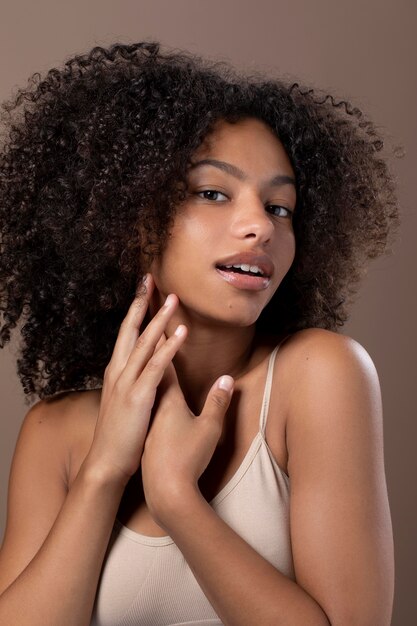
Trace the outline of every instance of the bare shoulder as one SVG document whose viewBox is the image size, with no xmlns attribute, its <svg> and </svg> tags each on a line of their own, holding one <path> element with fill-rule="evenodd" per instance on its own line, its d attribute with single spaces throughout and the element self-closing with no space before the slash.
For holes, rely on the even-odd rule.
<svg viewBox="0 0 417 626">
<path fill-rule="evenodd" d="M 281 346 L 286 350 L 290 396 L 287 424 L 288 470 L 291 482 L 290 521 L 295 571 L 298 583 L 314 597 L 325 611 L 331 623 L 356 623 L 389 624 L 392 609 L 394 569 L 392 529 L 384 468 L 382 399 L 377 371 L 371 357 L 363 346 L 351 337 L 316 328 L 297 332 Z"/>
<path fill-rule="evenodd" d="M 358 341 L 347 335 L 321 328 L 307 328 L 294 333 L 284 340 L 283 345 L 290 352 L 296 356 L 308 360 L 311 356 L 315 357 L 324 354 L 324 351 L 332 351 L 335 356 L 338 353 L 341 357 L 355 354 L 357 358 L 364 359 L 370 363 L 371 359 L 367 351 Z"/>
<path fill-rule="evenodd" d="M 25 416 L 19 434 L 14 453 L 10 472 L 7 508 L 6 528 L 0 552 L 0 594 L 22 572 L 40 548 L 49 532 L 67 496 L 70 485 L 70 476 L 74 463 L 74 458 L 78 459 L 87 447 L 94 431 L 94 394 L 90 392 L 70 392 L 45 400 L 40 400 L 29 409 Z"/>
<path fill-rule="evenodd" d="M 70 487 L 74 477 L 74 466 L 77 465 L 77 473 L 82 461 L 78 462 L 87 452 L 92 440 L 100 402 L 100 390 L 88 390 L 84 391 L 76 391 L 64 392 L 53 397 L 41 400 L 32 406 L 25 417 L 22 427 L 22 431 L 27 431 L 27 438 L 34 437 L 45 442 L 45 447 L 55 450 L 55 454 L 60 457 L 58 461 L 62 468 L 62 475 L 66 488 Z"/>
<path fill-rule="evenodd" d="M 354 387 L 358 385 L 367 385 L 369 390 L 379 395 L 379 380 L 375 365 L 370 355 L 361 343 L 349 336 L 320 328 L 308 328 L 295 333 L 285 340 L 280 348 L 287 373 L 287 392 L 293 403 L 301 403 L 300 393 L 303 389 L 307 392 L 309 386 L 325 386 L 327 396 L 332 393 L 331 385 L 336 384 L 335 390 L 346 389 L 350 384 L 350 391 L 354 392 Z"/>
<path fill-rule="evenodd" d="M 57 404 L 62 403 L 62 407 L 54 406 L 54 400 L 50 401 L 49 411 L 57 418 L 60 413 L 61 415 L 68 451 L 68 470 L 67 474 L 68 488 L 70 488 L 90 448 L 93 438 L 100 405 L 101 390 L 84 390 L 86 391 L 72 392 L 67 394 L 61 399 L 57 398 Z"/>
<path fill-rule="evenodd" d="M 302 458 L 304 445 L 312 452 L 310 445 L 312 440 L 308 438 L 308 432 L 313 437 L 315 432 L 318 440 L 325 435 L 345 437 L 354 435 L 360 438 L 363 445 L 373 445 L 378 452 L 379 461 L 382 462 L 383 434 L 383 417 L 381 392 L 378 374 L 374 362 L 365 348 L 357 341 L 349 336 L 318 328 L 311 328 L 295 333 L 287 342 L 286 351 L 288 407 L 286 428 L 290 470 L 292 465 L 294 473 L 296 458 Z M 299 451 L 300 457 L 295 453 Z"/>
</svg>

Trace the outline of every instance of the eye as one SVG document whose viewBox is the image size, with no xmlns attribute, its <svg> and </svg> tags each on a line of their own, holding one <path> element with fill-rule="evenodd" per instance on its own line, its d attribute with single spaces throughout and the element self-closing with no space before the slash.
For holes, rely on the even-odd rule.
<svg viewBox="0 0 417 626">
<path fill-rule="evenodd" d="M 293 211 L 292 211 L 286 207 L 278 205 L 267 205 L 267 209 L 272 209 L 274 217 L 285 217 L 292 218 L 293 214 Z M 283 210 L 287 212 L 287 215 L 281 215 L 277 213 L 274 212 L 277 211 L 281 211 L 279 210 Z"/>
<path fill-rule="evenodd" d="M 201 197 L 201 194 L 205 194 L 205 199 L 216 201 L 218 196 L 218 195 L 223 196 L 227 199 L 227 196 L 221 192 L 213 189 L 208 189 L 196 193 L 196 195 Z"/>
</svg>

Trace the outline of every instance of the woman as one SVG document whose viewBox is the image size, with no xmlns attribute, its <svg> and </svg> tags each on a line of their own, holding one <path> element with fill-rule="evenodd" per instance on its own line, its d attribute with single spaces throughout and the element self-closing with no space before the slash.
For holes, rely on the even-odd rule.
<svg viewBox="0 0 417 626">
<path fill-rule="evenodd" d="M 211 63 L 183 52 L 162 52 L 157 42 L 96 48 L 33 81 L 3 108 L 9 131 L 1 155 L 2 255 L 1 259 L 2 347 L 22 316 L 25 320 L 18 370 L 27 397 L 40 399 L 27 413 L 18 440 L 11 470 L 7 527 L 0 557 L 0 623 L 52 625 L 181 624 L 389 625 L 393 599 L 393 541 L 384 470 L 382 409 L 378 376 L 370 356 L 358 342 L 336 331 L 347 320 L 347 305 L 369 260 L 384 251 L 399 222 L 392 178 L 378 153 L 383 145 L 371 122 L 347 103 L 278 80 L 238 74 L 225 64 Z"/>
</svg>

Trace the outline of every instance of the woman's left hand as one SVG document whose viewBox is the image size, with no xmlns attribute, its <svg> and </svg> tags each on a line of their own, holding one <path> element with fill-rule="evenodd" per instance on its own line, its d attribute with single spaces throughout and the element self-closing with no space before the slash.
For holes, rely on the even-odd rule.
<svg viewBox="0 0 417 626">
<path fill-rule="evenodd" d="M 198 493 L 198 480 L 210 462 L 222 433 L 225 414 L 229 406 L 233 390 L 233 380 L 229 375 L 216 380 L 208 394 L 201 414 L 197 416 L 192 413 L 187 404 L 179 384 L 175 368 L 172 362 L 166 369 L 158 389 L 159 402 L 154 406 L 155 411 L 150 428 L 145 440 L 141 463 L 143 489 L 148 509 L 156 523 L 169 532 L 169 513 L 181 499 L 182 494 L 193 490 Z M 218 383 L 224 378 L 231 383 L 230 390 L 219 388 Z M 163 341 L 167 340 L 164 334 Z"/>
</svg>

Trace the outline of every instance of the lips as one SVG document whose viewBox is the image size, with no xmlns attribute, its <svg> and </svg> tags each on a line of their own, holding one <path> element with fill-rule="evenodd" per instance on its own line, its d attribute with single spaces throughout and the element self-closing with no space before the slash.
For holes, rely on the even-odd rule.
<svg viewBox="0 0 417 626">
<path fill-rule="evenodd" d="M 246 251 L 225 257 L 216 263 L 216 270 L 223 280 L 240 290 L 251 291 L 263 291 L 269 287 L 271 277 L 274 271 L 274 266 L 270 258 L 266 255 L 260 255 L 253 252 Z M 244 265 L 249 270 L 250 267 L 256 266 L 262 273 L 262 275 L 231 268 L 234 265 Z"/>
<path fill-rule="evenodd" d="M 250 252 L 240 252 L 242 253 L 237 253 L 224 258 L 215 263 L 216 268 L 223 268 L 228 265 L 246 264 L 252 266 L 257 266 L 262 272 L 264 277 L 270 278 L 272 275 L 274 270 L 274 266 L 270 258 L 266 255 L 260 255 Z"/>
</svg>

